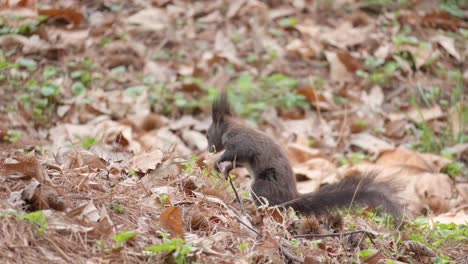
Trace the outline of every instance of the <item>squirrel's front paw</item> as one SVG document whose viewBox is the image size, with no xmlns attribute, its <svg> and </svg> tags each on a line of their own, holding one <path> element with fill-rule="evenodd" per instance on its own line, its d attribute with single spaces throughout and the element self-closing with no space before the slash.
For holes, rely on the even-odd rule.
<svg viewBox="0 0 468 264">
<path fill-rule="evenodd" d="M 227 175 L 233 168 L 233 166 L 232 162 L 230 162 L 223 168 L 222 164 L 228 162 L 216 162 L 214 168 L 217 173 L 223 172 L 223 173 Z"/>
</svg>

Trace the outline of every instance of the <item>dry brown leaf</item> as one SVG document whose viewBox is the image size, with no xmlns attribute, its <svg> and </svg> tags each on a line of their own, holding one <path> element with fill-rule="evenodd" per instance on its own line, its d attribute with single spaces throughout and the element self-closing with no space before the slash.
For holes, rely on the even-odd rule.
<svg viewBox="0 0 468 264">
<path fill-rule="evenodd" d="M 370 255 L 365 257 L 362 261 L 367 264 L 377 264 L 379 260 L 385 257 L 382 253 L 381 251 L 377 250 L 375 252 Z"/>
<path fill-rule="evenodd" d="M 417 109 L 412 107 L 410 109 L 406 114 L 400 113 L 392 113 L 388 114 L 388 118 L 392 121 L 406 119 L 406 117 L 419 123 L 436 119 L 440 118 L 445 116 L 439 105 L 434 105 L 433 107 L 429 108 L 421 108 Z"/>
<path fill-rule="evenodd" d="M 293 170 L 297 178 L 302 179 L 306 178 L 307 180 L 300 181 L 297 183 L 298 191 L 302 193 L 306 193 L 314 191 L 319 188 L 323 184 L 327 184 L 334 183 L 339 181 L 340 177 L 339 173 L 334 164 L 327 160 L 322 158 L 314 158 L 302 164 L 297 165 L 293 166 Z"/>
<path fill-rule="evenodd" d="M 45 180 L 46 175 L 39 161 L 36 157 L 34 150 L 26 154 L 17 153 L 14 157 L 5 159 L 1 165 L 3 168 L 21 173 L 26 176 L 30 178 L 35 178 L 37 181 L 42 182 Z"/>
<path fill-rule="evenodd" d="M 243 67 L 244 63 L 240 60 L 238 56 L 236 47 L 235 46 L 229 38 L 225 36 L 225 34 L 221 30 L 216 33 L 214 46 L 215 50 L 220 56 L 225 58 L 229 61 L 235 65 L 239 67 Z"/>
<path fill-rule="evenodd" d="M 335 46 L 343 50 L 345 50 L 349 47 L 357 45 L 365 42 L 369 38 L 369 34 L 372 29 L 372 26 L 362 27 L 353 27 L 351 22 L 346 21 L 335 28 L 330 28 L 326 27 L 322 29 L 321 35 L 318 37 L 323 41 Z"/>
<path fill-rule="evenodd" d="M 67 234 L 74 233 L 84 233 L 92 231 L 95 228 L 87 226 L 79 225 L 74 222 L 70 221 L 70 218 L 66 217 L 61 213 L 51 210 L 44 210 L 43 212 L 45 215 L 47 219 L 47 228 L 51 230 L 55 230 L 58 232 Z"/>
<path fill-rule="evenodd" d="M 313 158 L 315 158 L 320 156 L 320 152 L 319 150 L 304 146 L 305 145 L 294 143 L 290 143 L 292 144 L 288 144 L 287 148 L 288 156 L 290 160 L 293 165 L 296 164 L 305 162 Z"/>
<path fill-rule="evenodd" d="M 455 212 L 449 212 L 444 214 L 440 214 L 434 217 L 429 223 L 431 225 L 438 222 L 440 223 L 444 223 L 448 224 L 450 223 L 454 223 L 458 225 L 466 225 L 467 222 L 468 224 L 468 214 L 465 210 L 460 210 L 460 211 L 453 213 Z"/>
<path fill-rule="evenodd" d="M 125 22 L 133 28 L 140 30 L 155 31 L 160 31 L 166 29 L 169 22 L 169 19 L 166 12 L 159 8 L 145 8 L 138 12 L 125 19 Z"/>
<path fill-rule="evenodd" d="M 290 41 L 286 47 L 286 51 L 299 55 L 305 58 L 312 58 L 317 54 L 316 50 L 315 50 L 307 45 L 302 40 L 298 39 L 293 39 L 295 40 Z"/>
<path fill-rule="evenodd" d="M 84 203 L 83 205 L 84 207 L 80 215 L 80 218 L 87 222 L 96 222 L 101 219 L 101 216 L 99 211 L 92 200 L 89 201 Z"/>
<path fill-rule="evenodd" d="M 420 242 L 416 241 L 405 241 L 402 248 L 402 252 L 411 252 L 416 254 L 417 255 L 427 256 L 432 257 L 436 257 L 437 255 L 434 251 L 430 249 L 424 244 Z"/>
<path fill-rule="evenodd" d="M 183 237 L 184 234 L 183 227 L 182 209 L 178 207 L 174 206 L 173 206 L 166 208 L 161 214 L 160 219 L 160 223 L 161 227 L 167 231 L 172 235 L 175 237 Z"/>
<path fill-rule="evenodd" d="M 360 148 L 364 150 L 369 153 L 372 153 L 373 155 L 377 155 L 382 151 L 389 149 L 393 149 L 393 144 L 389 143 L 366 132 L 362 132 L 364 133 L 354 134 L 352 135 L 350 141 L 351 144 Z"/>
<path fill-rule="evenodd" d="M 141 181 L 143 185 L 146 189 L 151 189 L 159 185 L 161 185 L 161 180 L 164 179 L 169 178 L 173 178 L 178 175 L 179 171 L 180 171 L 177 165 L 175 164 L 170 164 L 167 160 L 165 163 L 161 165 L 156 169 L 147 173 L 141 180 Z"/>
<path fill-rule="evenodd" d="M 435 11 L 424 14 L 421 18 L 421 24 L 428 27 L 439 28 L 447 30 L 456 31 L 459 27 L 464 28 L 468 27 L 468 25 L 464 21 L 454 17 L 449 14 L 445 11 L 437 10 L 439 11 Z"/>
<path fill-rule="evenodd" d="M 59 151 L 57 154 L 57 159 L 60 163 L 64 165 L 64 168 L 69 169 L 73 169 L 80 168 L 86 166 L 92 170 L 102 170 L 106 169 L 106 165 L 98 156 L 94 154 L 89 151 L 82 149 L 78 149 L 66 150 L 64 151 Z"/>
<path fill-rule="evenodd" d="M 89 37 L 89 29 L 82 29 L 72 30 L 64 29 L 56 27 L 48 26 L 44 26 L 40 32 L 40 37 L 48 41 L 53 48 L 70 49 L 77 49 L 79 50 L 85 47 L 86 41 Z"/>
<path fill-rule="evenodd" d="M 62 18 L 76 26 L 80 24 L 82 19 L 83 19 L 83 14 L 79 11 L 75 10 L 71 8 L 52 8 L 50 9 L 39 9 L 38 12 L 39 15 L 44 15 L 50 18 Z"/>
<path fill-rule="evenodd" d="M 454 38 L 443 36 L 445 35 L 437 35 L 432 38 L 432 41 L 439 44 L 440 45 L 452 56 L 458 61 L 461 61 L 461 57 L 459 53 L 455 47 L 455 43 Z"/>
<path fill-rule="evenodd" d="M 162 151 L 158 149 L 150 152 L 141 153 L 136 155 L 129 160 L 128 163 L 128 167 L 138 172 L 146 173 L 150 170 L 155 170 L 158 166 L 162 161 L 164 157 L 164 155 Z"/>
<path fill-rule="evenodd" d="M 344 82 L 351 81 L 353 80 L 354 72 L 350 72 L 339 58 L 335 52 L 327 51 L 326 50 L 325 55 L 327 60 L 330 66 L 330 79 L 335 82 L 341 83 Z"/>
<path fill-rule="evenodd" d="M 436 155 L 428 154 L 423 154 L 401 147 L 397 147 L 399 148 L 385 150 L 381 152 L 381 154 L 375 163 L 379 165 L 389 166 L 393 166 L 405 168 L 412 168 L 418 170 L 422 172 L 437 172 L 451 161 L 444 158 Z"/>
<path fill-rule="evenodd" d="M 187 129 L 182 131 L 182 138 L 188 145 L 189 146 L 193 148 L 194 147 L 200 151 L 207 149 L 208 143 L 208 142 L 205 135 L 197 131 L 193 130 L 187 130 Z"/>
<path fill-rule="evenodd" d="M 399 139 L 403 138 L 406 132 L 406 128 L 408 124 L 409 123 L 405 120 L 394 120 L 396 121 L 391 121 L 386 124 L 385 125 L 385 130 L 384 132 L 385 136 L 393 138 Z"/>
<path fill-rule="evenodd" d="M 328 101 L 323 94 L 319 93 L 318 93 L 311 87 L 305 86 L 301 86 L 296 90 L 298 94 L 303 95 L 309 103 L 314 104 L 318 102 L 318 101 L 323 102 L 327 102 L 328 104 Z"/>
<path fill-rule="evenodd" d="M 353 73 L 355 72 L 362 67 L 362 63 L 357 59 L 352 56 L 351 53 L 350 53 L 346 51 L 338 51 L 337 54 L 337 56 L 339 59 L 345 66 L 348 71 L 348 72 Z"/>
</svg>

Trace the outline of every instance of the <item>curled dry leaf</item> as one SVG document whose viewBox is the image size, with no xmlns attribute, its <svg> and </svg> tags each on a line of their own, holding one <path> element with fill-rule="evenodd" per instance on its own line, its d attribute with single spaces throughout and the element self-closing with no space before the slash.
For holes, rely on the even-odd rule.
<svg viewBox="0 0 468 264">
<path fill-rule="evenodd" d="M 169 19 L 166 12 L 159 8 L 145 8 L 127 18 L 125 21 L 130 27 L 130 29 L 134 29 L 150 31 L 155 31 L 155 32 L 163 30 L 166 28 L 169 22 Z"/>
<path fill-rule="evenodd" d="M 61 161 L 64 166 L 64 168 L 69 169 L 73 169 L 80 168 L 86 166 L 91 170 L 102 170 L 106 169 L 105 163 L 96 155 L 91 152 L 84 149 L 68 149 L 70 150 L 60 151 L 57 154 L 57 160 Z"/>
<path fill-rule="evenodd" d="M 91 200 L 84 204 L 84 207 L 80 215 L 80 219 L 81 218 L 87 222 L 96 222 L 101 219 L 101 216 L 99 211 L 97 207 L 95 206 L 93 201 Z"/>
<path fill-rule="evenodd" d="M 183 130 L 182 133 L 182 138 L 189 146 L 194 147 L 195 147 L 200 151 L 207 149 L 208 143 L 206 136 L 199 132 L 194 130 Z"/>
<path fill-rule="evenodd" d="M 180 171 L 177 165 L 169 163 L 172 161 L 166 161 L 165 163 L 160 165 L 156 169 L 149 172 L 141 179 L 141 181 L 143 185 L 146 189 L 150 189 L 157 186 L 161 184 L 161 179 L 172 178 L 179 174 L 179 170 Z"/>
<path fill-rule="evenodd" d="M 461 57 L 455 46 L 454 38 L 448 37 L 442 35 L 438 35 L 434 37 L 433 36 L 432 41 L 437 43 L 443 47 L 449 54 L 459 61 L 461 61 Z"/>
<path fill-rule="evenodd" d="M 360 44 L 364 42 L 369 38 L 369 34 L 372 29 L 372 26 L 362 27 L 355 27 L 348 21 L 346 21 L 334 29 L 326 27 L 320 29 L 325 31 L 318 36 L 321 40 L 344 50 L 348 47 L 353 46 Z"/>
<path fill-rule="evenodd" d="M 43 213 L 45 214 L 47 221 L 47 228 L 51 230 L 55 230 L 59 232 L 67 234 L 68 233 L 84 233 L 92 231 L 94 229 L 93 227 L 85 226 L 80 225 L 70 221 L 70 218 L 66 217 L 61 213 L 51 210 L 44 210 Z"/>
<path fill-rule="evenodd" d="M 405 241 L 402 248 L 402 252 L 408 253 L 411 252 L 416 254 L 422 256 L 436 257 L 437 256 L 435 252 L 427 247 L 426 245 L 420 242 L 416 241 Z"/>
<path fill-rule="evenodd" d="M 326 50 L 325 55 L 327 60 L 330 66 L 330 79 L 335 82 L 341 83 L 342 82 L 352 81 L 354 78 L 354 72 L 350 72 L 345 65 L 339 58 L 335 52 L 327 51 Z"/>
<path fill-rule="evenodd" d="M 62 18 L 76 26 L 80 24 L 82 19 L 83 19 L 83 14 L 80 12 L 71 8 L 53 8 L 49 9 L 39 9 L 38 12 L 39 15 L 44 15 L 50 18 Z"/>
<path fill-rule="evenodd" d="M 368 152 L 368 153 L 372 153 L 375 156 L 379 154 L 382 151 L 389 149 L 393 149 L 393 144 L 389 143 L 370 134 L 366 132 L 365 132 L 357 134 L 353 134 L 350 141 L 352 145 L 356 146 Z"/>
<path fill-rule="evenodd" d="M 41 182 L 45 180 L 46 175 L 39 161 L 36 157 L 34 150 L 26 154 L 17 153 L 13 158 L 9 158 L 5 159 L 1 165 L 4 169 L 15 171 L 20 173 L 29 178 L 34 178 L 38 181 Z"/>
<path fill-rule="evenodd" d="M 319 158 L 314 158 L 302 164 L 297 165 L 292 167 L 297 179 L 305 178 L 309 180 L 299 181 L 297 184 L 299 192 L 304 193 L 308 193 L 316 190 L 323 184 L 332 183 L 337 182 L 340 178 L 338 171 L 333 163 L 325 159 Z"/>
<path fill-rule="evenodd" d="M 429 223 L 431 225 L 438 222 L 440 223 L 444 223 L 448 224 L 453 223 L 460 225 L 466 225 L 468 221 L 468 212 L 467 214 L 466 209 L 464 210 L 460 210 L 457 212 L 450 212 L 443 214 L 438 215 L 433 218 Z"/>
<path fill-rule="evenodd" d="M 288 157 L 293 165 L 305 162 L 313 158 L 319 157 L 321 153 L 318 149 L 314 149 L 303 145 L 295 143 L 292 143 L 287 146 Z"/>
<path fill-rule="evenodd" d="M 160 220 L 160 224 L 162 228 L 166 230 L 172 235 L 175 237 L 183 237 L 184 233 L 183 230 L 183 226 L 182 209 L 178 207 L 174 206 L 172 206 L 167 208 L 161 213 Z"/>
<path fill-rule="evenodd" d="M 67 205 L 63 197 L 57 192 L 55 188 L 40 183 L 33 179 L 30 184 L 28 184 L 22 192 L 21 197 L 27 204 L 31 205 L 31 211 L 42 210 L 51 208 L 59 211 L 64 211 Z"/>
<path fill-rule="evenodd" d="M 136 155 L 129 160 L 128 163 L 128 167 L 138 172 L 146 173 L 150 170 L 152 170 L 156 169 L 158 165 L 163 161 L 164 155 L 162 151 L 158 149 L 150 152 L 141 153 Z"/>
<path fill-rule="evenodd" d="M 379 250 L 377 250 L 370 254 L 370 255 L 363 258 L 363 263 L 370 264 L 374 264 L 378 263 L 379 260 L 385 257 L 383 253 Z"/>
<path fill-rule="evenodd" d="M 438 172 L 447 164 L 451 161 L 438 155 L 428 154 L 421 154 L 417 152 L 407 149 L 403 147 L 399 147 L 394 149 L 389 149 L 382 151 L 379 157 L 376 162 L 377 165 L 381 165 L 389 167 L 391 166 L 411 168 L 418 170 L 422 172 Z"/>
</svg>

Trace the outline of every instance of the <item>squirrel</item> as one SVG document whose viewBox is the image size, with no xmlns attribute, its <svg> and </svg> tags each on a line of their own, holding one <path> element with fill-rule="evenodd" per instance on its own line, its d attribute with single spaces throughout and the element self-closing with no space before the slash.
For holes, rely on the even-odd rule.
<svg viewBox="0 0 468 264">
<path fill-rule="evenodd" d="M 317 191 L 305 194 L 300 194 L 297 189 L 295 176 L 293 172 L 292 167 L 284 150 L 276 141 L 266 134 L 243 123 L 234 116 L 225 89 L 214 100 L 212 106 L 212 122 L 207 132 L 208 150 L 212 152 L 226 150 L 215 162 L 215 170 L 219 173 L 220 163 L 227 161 L 231 162 L 224 171 L 228 173 L 237 165 L 244 167 L 248 170 L 253 179 L 251 186 L 252 196 L 257 207 L 265 203 L 260 196 L 267 200 L 269 206 L 278 206 L 291 207 L 302 214 L 311 215 L 317 215 L 326 214 L 336 209 L 345 208 L 351 205 L 364 205 L 374 207 L 382 206 L 385 210 L 396 218 L 401 216 L 402 208 L 395 198 L 398 188 L 390 181 L 377 181 L 375 171 L 364 175 L 356 174 L 346 177 L 339 182 L 324 186 Z"/>
</svg>

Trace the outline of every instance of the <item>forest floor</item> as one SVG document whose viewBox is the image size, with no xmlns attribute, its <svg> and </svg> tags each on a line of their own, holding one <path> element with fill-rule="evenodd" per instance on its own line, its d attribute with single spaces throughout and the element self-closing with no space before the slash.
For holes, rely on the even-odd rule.
<svg viewBox="0 0 468 264">
<path fill-rule="evenodd" d="M 0 239 L 0 263 L 401 263 L 468 263 L 468 110 L 467 106 L 468 10 L 465 1 L 309 0 L 270 1 L 242 0 L 228 1 L 140 0 L 54 1 L 6 0 L 0 2 Z M 232 175 L 234 190 L 226 179 L 211 172 L 214 156 L 207 153 L 206 131 L 211 121 L 211 100 L 225 87 L 237 114 L 247 122 L 271 135 L 287 150 L 301 192 L 310 192 L 357 172 L 379 171 L 379 177 L 390 178 L 402 187 L 402 193 L 395 193 L 406 206 L 407 217 L 396 228 L 389 216 L 378 214 L 374 208 L 360 208 L 323 217 L 304 217 L 291 210 L 255 207 L 250 197 L 248 171 L 237 167 Z M 356 231 L 353 235 L 311 236 Z M 236 191 L 243 199 L 244 212 L 235 198 Z"/>
</svg>

